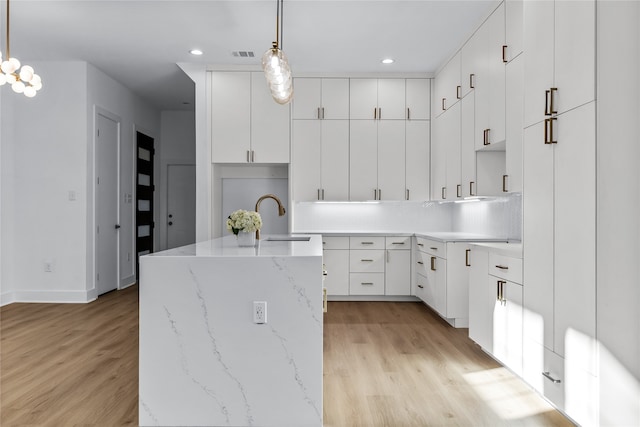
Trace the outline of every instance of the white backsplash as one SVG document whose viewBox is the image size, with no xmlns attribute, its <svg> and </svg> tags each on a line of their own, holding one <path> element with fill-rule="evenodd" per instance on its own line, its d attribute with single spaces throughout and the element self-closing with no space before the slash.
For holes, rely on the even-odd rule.
<svg viewBox="0 0 640 427">
<path fill-rule="evenodd" d="M 511 240 L 521 240 L 521 194 L 513 195 L 482 200 L 459 202 L 409 202 L 405 201 L 389 202 L 294 202 L 292 217 L 292 232 L 406 232 L 461 232 L 490 235 Z"/>
</svg>

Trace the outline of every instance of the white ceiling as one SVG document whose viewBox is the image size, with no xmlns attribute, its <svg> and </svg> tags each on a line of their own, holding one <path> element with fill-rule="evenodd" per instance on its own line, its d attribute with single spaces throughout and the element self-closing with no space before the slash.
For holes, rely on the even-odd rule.
<svg viewBox="0 0 640 427">
<path fill-rule="evenodd" d="M 194 62 L 215 66 L 259 63 L 259 58 L 275 38 L 276 0 L 145 0 L 141 1 L 125 0 L 11 0 L 11 54 L 22 61 L 81 60 L 91 63 L 162 110 L 193 109 L 194 86 L 175 63 Z M 285 0 L 283 48 L 295 73 L 433 73 L 462 43 L 496 5 L 496 0 L 341 0 Z M 231 51 L 255 51 L 256 58 L 235 58 Z M 4 53 L 5 5 L 2 1 L 2 49 Z M 206 52 L 200 57 L 194 57 L 187 52 L 196 47 Z M 385 57 L 393 57 L 396 62 L 390 66 L 379 63 Z"/>
</svg>

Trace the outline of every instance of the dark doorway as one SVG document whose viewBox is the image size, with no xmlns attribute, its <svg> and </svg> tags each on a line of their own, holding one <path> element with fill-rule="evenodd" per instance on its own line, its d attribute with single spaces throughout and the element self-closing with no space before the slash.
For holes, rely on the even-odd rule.
<svg viewBox="0 0 640 427">
<path fill-rule="evenodd" d="M 154 139 L 142 133 L 136 132 L 137 148 L 137 167 L 136 190 L 136 277 L 139 281 L 139 257 L 153 252 L 154 212 L 153 194 L 155 189 L 153 177 L 154 175 Z"/>
</svg>

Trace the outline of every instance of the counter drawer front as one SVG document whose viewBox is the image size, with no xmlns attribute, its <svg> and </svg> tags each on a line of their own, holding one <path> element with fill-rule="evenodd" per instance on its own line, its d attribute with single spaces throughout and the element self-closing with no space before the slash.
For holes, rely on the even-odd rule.
<svg viewBox="0 0 640 427">
<path fill-rule="evenodd" d="M 323 242 L 323 249 L 333 250 L 334 249 L 349 249 L 349 237 L 331 237 L 323 236 L 322 240 Z"/>
<path fill-rule="evenodd" d="M 411 249 L 411 236 L 402 236 L 395 237 L 391 236 L 391 237 L 387 236 L 385 240 L 386 240 L 386 250 L 407 249 L 407 250 Z"/>
<path fill-rule="evenodd" d="M 431 259 L 435 256 L 419 251 L 415 252 L 415 272 L 422 275 L 426 276 L 428 272 L 431 268 Z M 436 258 L 434 265 L 438 262 Z"/>
<path fill-rule="evenodd" d="M 350 273 L 350 295 L 384 295 L 384 273 Z"/>
<path fill-rule="evenodd" d="M 416 241 L 417 249 L 432 255 L 435 255 L 446 259 L 446 243 L 428 239 L 416 237 Z"/>
<path fill-rule="evenodd" d="M 518 258 L 510 257 L 493 253 L 489 253 L 489 274 L 515 283 L 522 284 L 523 282 L 522 277 L 522 259 Z"/>
<path fill-rule="evenodd" d="M 375 272 L 384 273 L 385 269 L 384 260 L 384 250 L 350 250 L 350 271 L 353 272 L 366 272 L 364 273 Z"/>
<path fill-rule="evenodd" d="M 361 236 L 359 237 L 350 237 L 350 249 L 385 249 L 385 237 Z"/>
<path fill-rule="evenodd" d="M 415 279 L 414 296 L 420 298 L 423 302 L 427 302 L 426 301 L 427 279 L 421 274 L 416 274 Z"/>
</svg>

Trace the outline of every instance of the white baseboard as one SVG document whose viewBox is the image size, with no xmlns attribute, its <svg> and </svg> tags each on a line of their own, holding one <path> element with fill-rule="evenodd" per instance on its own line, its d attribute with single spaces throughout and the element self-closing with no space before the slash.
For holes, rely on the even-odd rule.
<svg viewBox="0 0 640 427">
<path fill-rule="evenodd" d="M 134 275 L 131 275 L 131 276 L 124 278 L 120 280 L 120 285 L 119 289 L 121 290 L 136 284 L 137 283 L 136 279 Z"/>
<path fill-rule="evenodd" d="M 18 302 L 31 303 L 87 303 L 97 298 L 91 294 L 91 291 L 56 291 L 34 290 L 22 290 L 2 294 L 2 304 L 5 305 L 5 295 L 7 295 L 6 304 Z"/>
<path fill-rule="evenodd" d="M 6 305 L 10 304 L 14 302 L 15 302 L 14 293 L 12 292 L 5 292 L 1 294 L 0 295 L 0 307 Z"/>
</svg>

